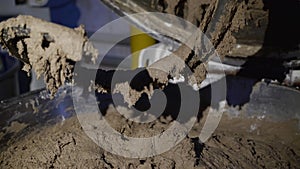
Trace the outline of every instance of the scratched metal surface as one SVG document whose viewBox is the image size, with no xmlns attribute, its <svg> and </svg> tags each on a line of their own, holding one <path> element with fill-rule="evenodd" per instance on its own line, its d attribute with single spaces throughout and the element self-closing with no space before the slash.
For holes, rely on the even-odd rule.
<svg viewBox="0 0 300 169">
<path fill-rule="evenodd" d="M 65 118 L 75 115 L 75 110 L 74 112 L 71 94 L 71 87 L 65 87 L 60 89 L 58 93 L 54 99 L 50 99 L 49 95 L 46 90 L 39 90 L 28 93 L 19 97 L 13 98 L 9 100 L 3 101 L 0 104 L 0 151 L 6 148 L 7 143 L 11 140 L 17 140 L 23 136 L 37 129 L 42 126 L 52 125 L 61 122 Z M 27 126 L 21 130 L 17 132 L 12 132 L 7 130 L 14 122 L 20 124 Z"/>
</svg>

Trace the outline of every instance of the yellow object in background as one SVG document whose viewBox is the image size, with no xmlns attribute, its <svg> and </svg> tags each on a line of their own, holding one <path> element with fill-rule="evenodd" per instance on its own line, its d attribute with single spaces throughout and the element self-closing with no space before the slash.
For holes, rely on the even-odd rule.
<svg viewBox="0 0 300 169">
<path fill-rule="evenodd" d="M 131 44 L 132 61 L 131 68 L 134 69 L 138 67 L 138 63 L 139 59 L 140 51 L 141 50 L 156 43 L 156 40 L 151 37 L 147 34 L 143 32 L 137 28 L 133 26 L 131 26 L 131 35 L 130 46 Z"/>
</svg>

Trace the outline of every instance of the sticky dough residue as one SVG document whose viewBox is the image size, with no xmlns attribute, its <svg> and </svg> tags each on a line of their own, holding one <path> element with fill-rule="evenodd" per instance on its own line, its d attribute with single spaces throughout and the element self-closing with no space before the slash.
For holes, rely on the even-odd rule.
<svg viewBox="0 0 300 169">
<path fill-rule="evenodd" d="M 19 16 L 0 23 L 0 44 L 9 51 L 12 56 L 16 57 L 25 63 L 23 70 L 29 72 L 32 68 L 36 73 L 38 78 L 44 75 L 44 79 L 47 89 L 51 92 L 52 96 L 62 84 L 63 85 L 66 81 L 72 77 L 72 63 L 81 60 L 83 56 L 86 57 L 90 57 L 93 62 L 98 55 L 98 51 L 93 46 L 85 35 L 85 32 L 82 26 L 72 29 L 59 25 L 29 16 L 23 16 Z"/>
</svg>

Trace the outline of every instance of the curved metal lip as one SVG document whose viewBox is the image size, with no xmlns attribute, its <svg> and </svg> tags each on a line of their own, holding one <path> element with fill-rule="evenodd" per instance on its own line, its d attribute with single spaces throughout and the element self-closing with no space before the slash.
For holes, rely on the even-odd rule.
<svg viewBox="0 0 300 169">
<path fill-rule="evenodd" d="M 170 21 L 162 20 L 162 18 L 157 17 L 154 15 L 150 16 L 153 18 L 150 23 L 149 20 L 142 20 L 144 18 L 134 17 L 138 15 L 134 15 L 130 17 L 126 17 L 129 23 L 146 32 L 150 34 L 153 38 L 158 40 L 163 43 L 167 44 L 173 49 L 177 49 L 181 44 L 177 39 L 178 36 L 188 36 L 187 30 L 184 25 L 179 23 L 172 27 L 172 23 L 177 21 Z M 127 16 L 131 14 L 141 13 L 158 12 L 150 8 L 146 8 L 142 3 L 138 3 L 131 0 L 127 1 L 117 0 L 112 1 L 110 0 L 101 0 L 104 4 L 110 8 L 116 13 L 121 16 Z M 222 61 L 223 64 L 233 67 L 233 69 L 237 69 L 246 62 L 246 58 L 229 58 L 225 57 Z M 213 59 L 209 62 L 215 62 Z M 165 36 L 169 34 L 171 36 Z M 170 28 L 171 25 L 171 30 Z"/>
<path fill-rule="evenodd" d="M 165 23 L 168 21 L 164 21 L 154 15 L 152 15 L 153 18 L 150 23 L 148 20 L 143 20 L 142 18 L 136 17 L 127 17 L 129 18 L 129 22 L 145 32 L 151 32 L 150 35 L 154 38 L 164 43 L 170 44 L 170 45 L 174 44 L 174 47 L 180 45 L 180 44 L 176 39 L 176 33 L 180 33 L 180 35 L 182 35 L 186 34 L 185 31 L 184 27 L 172 27 L 172 31 L 174 36 L 165 36 L 163 35 L 170 34 L 170 31 L 167 32 L 166 30 L 170 30 L 170 26 L 169 28 Z M 130 14 L 140 13 L 155 12 L 159 12 L 154 10 L 153 9 L 148 11 L 140 4 L 138 4 L 132 1 L 128 1 L 124 2 L 120 0 L 111 1 L 109 0 L 101 0 L 101 1 L 119 15 L 122 16 L 127 16 Z"/>
</svg>

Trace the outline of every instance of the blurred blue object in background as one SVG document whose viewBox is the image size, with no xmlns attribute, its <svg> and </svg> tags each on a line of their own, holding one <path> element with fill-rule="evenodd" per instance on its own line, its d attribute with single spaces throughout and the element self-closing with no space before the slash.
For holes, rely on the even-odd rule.
<svg viewBox="0 0 300 169">
<path fill-rule="evenodd" d="M 76 5 L 76 0 L 49 0 L 45 6 L 50 8 L 50 17 L 52 22 L 63 25 L 69 27 L 73 28 L 78 26 L 78 23 L 77 25 L 80 16 L 80 12 L 77 6 Z"/>
</svg>

